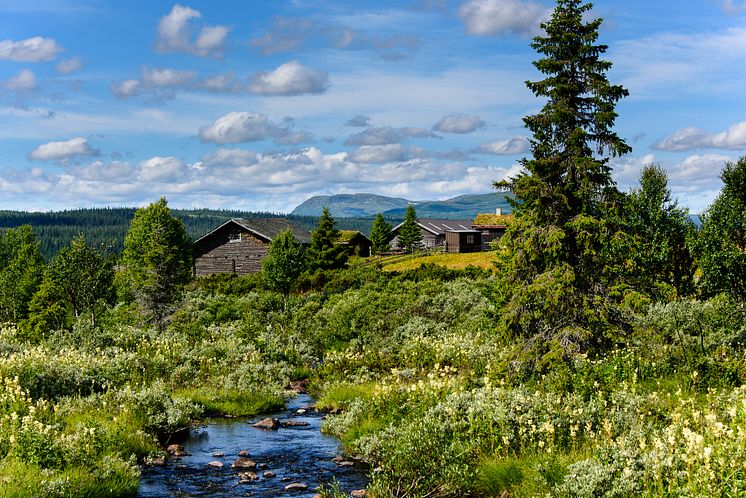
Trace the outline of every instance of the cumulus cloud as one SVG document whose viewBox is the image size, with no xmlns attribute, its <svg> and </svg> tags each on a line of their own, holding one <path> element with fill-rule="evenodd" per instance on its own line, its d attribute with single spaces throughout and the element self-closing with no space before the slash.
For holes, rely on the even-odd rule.
<svg viewBox="0 0 746 498">
<path fill-rule="evenodd" d="M 79 57 L 75 57 L 67 59 L 61 61 L 56 65 L 56 69 L 58 73 L 65 75 L 70 74 L 82 68 L 83 64 Z"/>
<path fill-rule="evenodd" d="M 371 145 L 361 146 L 350 155 L 350 160 L 362 163 L 383 163 L 407 161 L 416 158 L 422 158 L 427 157 L 427 153 L 424 149 L 417 147 L 408 147 L 401 144 L 387 144 L 383 145 Z"/>
<path fill-rule="evenodd" d="M 216 75 L 204 78 L 199 82 L 198 87 L 212 92 L 235 93 L 242 91 L 242 85 L 236 78 L 232 71 L 231 73 Z"/>
<path fill-rule="evenodd" d="M 257 153 L 253 151 L 241 149 L 227 149 L 221 148 L 203 157 L 201 162 L 204 166 L 213 167 L 224 167 L 222 166 L 236 167 L 249 166 L 257 163 Z"/>
<path fill-rule="evenodd" d="M 304 18 L 290 18 L 279 16 L 274 18 L 270 29 L 261 37 L 252 39 L 250 43 L 254 47 L 258 48 L 263 55 L 269 55 L 293 51 L 302 45 L 306 39 L 316 32 L 315 25 L 311 20 Z"/>
<path fill-rule="evenodd" d="M 185 171 L 186 165 L 183 161 L 171 156 L 166 157 L 156 156 L 140 163 L 138 169 L 138 177 L 141 181 L 148 182 L 158 182 L 175 181 L 179 179 Z"/>
<path fill-rule="evenodd" d="M 368 127 L 370 124 L 370 117 L 365 115 L 357 115 L 345 122 L 345 126 L 352 127 Z"/>
<path fill-rule="evenodd" d="M 506 155 L 521 154 L 530 150 L 530 145 L 529 140 L 525 137 L 520 136 L 501 141 L 497 141 L 481 144 L 477 150 L 477 152 L 499 155 Z"/>
<path fill-rule="evenodd" d="M 191 38 L 190 21 L 202 18 L 201 12 L 188 7 L 175 4 L 170 12 L 162 17 L 158 22 L 155 46 L 157 51 L 166 53 L 171 52 L 183 52 L 201 56 L 220 56 L 225 44 L 226 37 L 230 31 L 230 27 L 218 25 L 217 26 L 203 26 L 193 42 Z"/>
<path fill-rule="evenodd" d="M 206 143 L 225 144 L 232 144 L 259 141 L 271 139 L 276 143 L 282 145 L 295 145 L 313 140 L 313 135 L 307 132 L 292 130 L 292 119 L 278 126 L 265 115 L 260 113 L 234 111 L 224 115 L 208 126 L 199 129 L 200 140 Z"/>
<path fill-rule="evenodd" d="M 328 76 L 326 72 L 305 67 L 296 61 L 291 61 L 280 66 L 272 71 L 258 73 L 253 77 L 248 89 L 255 93 L 270 95 L 294 95 L 323 93 L 329 84 Z"/>
<path fill-rule="evenodd" d="M 141 81 L 134 79 L 125 80 L 112 83 L 111 88 L 111 92 L 115 97 L 120 98 L 128 98 L 139 94 L 141 90 Z"/>
<path fill-rule="evenodd" d="M 40 145 L 28 154 L 29 159 L 35 160 L 65 162 L 77 157 L 96 156 L 100 155 L 100 151 L 91 147 L 86 138 L 82 137 L 78 137 L 65 141 L 53 141 Z"/>
<path fill-rule="evenodd" d="M 486 124 L 479 116 L 475 115 L 456 114 L 452 114 L 444 117 L 433 126 L 433 130 L 445 133 L 450 133 L 463 134 L 470 133 L 484 127 Z"/>
<path fill-rule="evenodd" d="M 410 127 L 396 128 L 388 126 L 378 127 L 369 128 L 361 132 L 349 136 L 344 143 L 346 145 L 354 145 L 363 146 L 376 145 L 397 144 L 408 139 L 417 138 L 439 138 L 432 131 L 424 128 Z"/>
<path fill-rule="evenodd" d="M 38 88 L 38 84 L 37 79 L 34 73 L 28 69 L 24 69 L 6 81 L 4 86 L 9 90 L 17 92 L 26 92 L 34 90 Z"/>
<path fill-rule="evenodd" d="M 173 87 L 182 86 L 191 83 L 196 77 L 196 72 L 164 68 L 163 69 L 143 67 L 142 72 L 142 78 L 141 82 L 146 85 L 154 87 Z"/>
<path fill-rule="evenodd" d="M 10 60 L 16 62 L 41 62 L 53 60 L 59 52 L 65 50 L 53 39 L 37 36 L 20 41 L 8 40 L 0 41 L 0 60 Z"/>
<path fill-rule="evenodd" d="M 732 15 L 741 13 L 746 11 L 746 1 L 742 0 L 724 0 L 722 3 L 725 12 Z"/>
<path fill-rule="evenodd" d="M 510 34 L 529 35 L 536 31 L 541 21 L 548 16 L 551 10 L 545 5 L 529 1 L 515 0 L 469 0 L 459 8 L 458 15 L 464 24 L 468 34 L 477 35 L 506 35 Z"/>
<path fill-rule="evenodd" d="M 684 128 L 677 130 L 673 133 L 661 139 L 653 145 L 653 149 L 668 151 L 682 151 L 700 148 L 712 148 L 734 150 L 746 149 L 746 120 L 733 125 L 729 129 L 719 133 L 711 134 L 704 130 L 693 127 Z"/>
</svg>

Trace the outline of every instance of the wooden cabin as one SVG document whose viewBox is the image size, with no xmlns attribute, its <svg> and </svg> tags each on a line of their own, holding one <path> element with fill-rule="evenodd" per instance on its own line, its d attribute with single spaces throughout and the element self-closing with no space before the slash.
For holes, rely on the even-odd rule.
<svg viewBox="0 0 746 498">
<path fill-rule="evenodd" d="M 445 246 L 446 252 L 453 253 L 464 253 L 479 252 L 483 250 L 482 241 L 482 232 L 475 230 L 453 230 L 445 232 Z"/>
<path fill-rule="evenodd" d="M 268 218 L 246 219 L 239 218 L 229 220 L 194 242 L 194 272 L 196 276 L 207 275 L 219 273 L 232 273 L 238 275 L 246 275 L 261 271 L 261 262 L 268 253 L 271 241 L 280 233 L 288 229 L 292 232 L 297 241 L 303 244 L 309 244 L 311 236 L 309 232 L 296 226 L 283 218 Z"/>
<path fill-rule="evenodd" d="M 365 235 L 358 231 L 352 230 L 340 230 L 340 236 L 336 243 L 339 245 L 346 246 L 348 251 L 348 255 L 353 256 L 369 257 L 371 253 L 372 242 Z"/>
<path fill-rule="evenodd" d="M 422 235 L 422 249 L 446 248 L 446 232 L 462 230 L 472 230 L 471 220 L 446 220 L 438 219 L 422 218 L 417 220 L 417 224 L 420 228 Z M 398 250 L 398 236 L 399 230 L 403 223 L 401 223 L 392 229 L 392 235 L 394 236 L 389 245 L 392 250 Z"/>
<path fill-rule="evenodd" d="M 472 229 L 477 230 L 481 232 L 482 250 L 490 250 L 492 242 L 500 239 L 506 231 L 510 223 L 514 218 L 514 214 L 503 214 L 499 209 L 497 213 L 486 213 L 478 214 L 472 223 Z"/>
</svg>

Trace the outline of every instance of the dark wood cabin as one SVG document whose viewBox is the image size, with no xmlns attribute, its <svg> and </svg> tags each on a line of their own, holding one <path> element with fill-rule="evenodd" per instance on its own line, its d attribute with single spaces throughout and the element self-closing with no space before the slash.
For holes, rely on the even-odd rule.
<svg viewBox="0 0 746 498">
<path fill-rule="evenodd" d="M 303 244 L 310 243 L 310 233 L 281 218 L 259 218 L 255 219 L 231 219 L 194 242 L 194 271 L 197 276 L 221 273 L 232 273 L 238 275 L 246 275 L 261 271 L 261 262 L 268 253 L 271 241 L 280 233 L 288 229 L 292 232 L 297 241 Z"/>
<path fill-rule="evenodd" d="M 422 218 L 417 220 L 417 224 L 420 228 L 422 235 L 422 247 L 425 249 L 446 248 L 446 232 L 450 231 L 465 230 L 471 230 L 471 220 L 449 220 Z M 398 249 L 398 233 L 402 223 L 392 229 L 392 235 L 394 236 L 389 245 L 392 250 Z"/>
<path fill-rule="evenodd" d="M 337 240 L 337 244 L 344 246 L 347 248 L 348 255 L 353 256 L 369 257 L 371 254 L 372 243 L 365 235 L 358 231 L 350 230 L 341 230 L 339 239 Z"/>
<path fill-rule="evenodd" d="M 453 253 L 465 253 L 478 252 L 482 251 L 482 232 L 475 230 L 452 230 L 445 233 L 446 247 L 446 252 Z"/>
<path fill-rule="evenodd" d="M 500 239 L 506 231 L 509 224 L 513 219 L 514 214 L 490 213 L 483 213 L 476 216 L 472 224 L 472 229 L 480 231 L 481 235 L 483 250 L 490 250 L 492 242 Z"/>
</svg>

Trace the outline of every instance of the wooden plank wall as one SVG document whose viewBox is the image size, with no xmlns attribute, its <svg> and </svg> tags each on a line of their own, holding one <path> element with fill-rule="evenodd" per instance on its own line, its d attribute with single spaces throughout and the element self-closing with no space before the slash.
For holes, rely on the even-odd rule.
<svg viewBox="0 0 746 498">
<path fill-rule="evenodd" d="M 269 244 L 244 231 L 240 233 L 240 240 L 230 240 L 230 233 L 236 231 L 234 227 L 227 227 L 212 235 L 208 240 L 202 242 L 199 249 L 201 254 L 195 258 L 195 275 L 208 275 L 218 273 L 234 273 L 238 275 L 246 275 L 261 271 L 261 260 L 268 254 Z"/>
</svg>

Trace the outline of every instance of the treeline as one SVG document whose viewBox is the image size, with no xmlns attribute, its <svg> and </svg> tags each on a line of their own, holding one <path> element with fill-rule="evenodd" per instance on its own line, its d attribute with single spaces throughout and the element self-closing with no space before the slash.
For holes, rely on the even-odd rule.
<svg viewBox="0 0 746 498">
<path fill-rule="evenodd" d="M 103 247 L 115 254 L 121 253 L 125 236 L 137 208 L 124 208 L 98 208 L 69 210 L 50 212 L 0 211 L 0 232 L 25 225 L 29 225 L 33 228 L 40 245 L 41 254 L 48 261 L 77 236 L 83 234 L 88 242 L 95 247 Z M 301 227 L 310 230 L 318 223 L 319 217 L 265 212 L 256 212 L 232 210 L 195 209 L 197 210 L 173 210 L 173 215 L 184 223 L 189 237 L 195 240 L 229 219 L 234 218 L 263 218 L 276 217 L 286 218 Z M 367 235 L 370 231 L 374 218 L 342 218 L 337 221 L 338 228 L 345 230 L 359 230 Z M 392 219 L 393 222 L 401 221 Z"/>
</svg>

